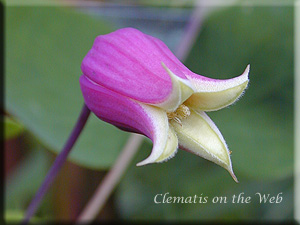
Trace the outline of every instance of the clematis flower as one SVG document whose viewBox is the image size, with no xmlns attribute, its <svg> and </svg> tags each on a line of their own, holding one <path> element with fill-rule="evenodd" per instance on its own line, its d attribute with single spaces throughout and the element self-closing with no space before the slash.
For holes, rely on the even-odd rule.
<svg viewBox="0 0 300 225">
<path fill-rule="evenodd" d="M 228 80 L 217 80 L 195 74 L 182 64 L 162 41 L 132 28 L 124 28 L 108 34 L 99 36 L 95 39 L 93 46 L 83 60 L 81 67 L 83 74 L 80 78 L 81 88 L 86 105 L 100 119 L 114 125 L 123 130 L 142 134 L 153 140 L 153 148 L 149 157 L 137 164 L 139 166 L 157 162 L 162 162 L 171 158 L 176 154 L 178 147 L 200 156 L 217 164 L 226 169 L 237 182 L 236 177 L 233 172 L 230 156 L 230 152 L 222 135 L 215 124 L 204 111 L 216 111 L 233 103 L 240 97 L 247 86 L 248 82 L 249 64 L 242 75 Z"/>
</svg>

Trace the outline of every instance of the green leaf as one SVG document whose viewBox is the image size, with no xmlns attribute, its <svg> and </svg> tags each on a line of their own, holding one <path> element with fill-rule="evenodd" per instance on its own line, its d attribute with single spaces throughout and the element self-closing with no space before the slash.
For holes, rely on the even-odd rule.
<svg viewBox="0 0 300 225">
<path fill-rule="evenodd" d="M 24 126 L 21 124 L 17 122 L 6 116 L 4 118 L 4 136 L 5 140 L 7 139 L 11 139 L 16 137 L 20 135 L 24 130 Z"/>
<path fill-rule="evenodd" d="M 77 119 L 84 101 L 80 89 L 79 82 L 81 61 L 90 49 L 96 36 L 114 31 L 109 24 L 97 18 L 82 13 L 73 9 L 53 7 L 8 7 L 6 13 L 6 47 L 6 66 L 5 83 L 6 87 L 5 100 L 7 110 L 25 125 L 28 130 L 32 133 L 49 149 L 57 153 L 61 150 Z M 69 158 L 72 162 L 91 168 L 108 168 L 116 158 L 128 135 L 114 127 L 101 121 L 92 115 L 74 148 Z"/>
</svg>

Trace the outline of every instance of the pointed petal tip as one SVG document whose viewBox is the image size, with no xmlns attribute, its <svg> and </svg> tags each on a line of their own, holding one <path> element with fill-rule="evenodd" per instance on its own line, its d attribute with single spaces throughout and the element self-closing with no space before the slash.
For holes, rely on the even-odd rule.
<svg viewBox="0 0 300 225">
<path fill-rule="evenodd" d="M 161 148 L 159 148 L 159 147 L 155 141 L 154 144 L 154 151 L 152 148 L 152 152 L 149 157 L 135 165 L 140 166 L 141 166 L 152 163 L 160 163 L 165 162 L 174 157 L 176 154 L 178 150 L 178 140 L 177 136 L 175 132 L 171 126 L 169 126 L 168 134 L 167 136 L 167 140 L 165 144 L 165 146 L 161 146 Z M 153 157 L 153 156 L 155 149 L 162 149 L 164 151 L 160 151 L 160 155 L 157 157 Z"/>
<path fill-rule="evenodd" d="M 229 164 L 227 164 L 227 168 L 225 167 L 224 167 L 229 173 L 233 179 L 236 183 L 240 183 L 239 182 L 236 176 L 233 171 L 231 160 L 230 158 L 231 152 L 232 151 L 228 150 Z"/>
<path fill-rule="evenodd" d="M 242 83 L 247 82 L 248 84 L 249 80 L 250 65 L 251 64 L 248 64 L 243 73 L 239 76 L 235 78 L 232 79 L 240 79 L 241 84 Z"/>
<path fill-rule="evenodd" d="M 249 82 L 249 76 L 250 68 L 250 64 L 248 64 L 245 69 L 243 73 L 241 75 L 234 78 L 232 78 L 232 80 L 236 80 L 239 81 L 240 84 L 245 82 Z"/>
<path fill-rule="evenodd" d="M 237 178 L 232 169 L 231 167 L 229 170 L 228 168 L 228 171 L 233 179 L 236 183 L 240 183 L 239 182 Z"/>
<path fill-rule="evenodd" d="M 136 164 L 136 166 L 142 166 L 153 163 L 155 162 L 150 162 L 150 161 L 146 159 L 147 160 L 144 160 Z"/>
<path fill-rule="evenodd" d="M 250 70 L 250 64 L 248 64 L 243 74 L 247 74 L 248 77 Z"/>
<path fill-rule="evenodd" d="M 250 70 L 250 64 L 248 64 L 246 68 L 246 69 Z"/>
</svg>

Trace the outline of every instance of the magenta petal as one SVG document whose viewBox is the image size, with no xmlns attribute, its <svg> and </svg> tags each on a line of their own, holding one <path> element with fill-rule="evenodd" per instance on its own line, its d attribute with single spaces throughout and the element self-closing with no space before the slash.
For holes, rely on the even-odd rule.
<svg viewBox="0 0 300 225">
<path fill-rule="evenodd" d="M 185 74 L 191 73 L 173 54 L 163 42 L 156 38 L 147 35 L 133 28 L 124 28 L 106 35 L 102 35 L 97 37 L 92 48 L 83 60 L 81 67 L 83 74 L 96 83 L 122 95 L 126 96 L 144 103 L 155 104 L 164 102 L 171 93 L 172 89 L 171 79 L 166 71 L 162 66 L 162 62 L 177 76 L 186 80 Z"/>
<path fill-rule="evenodd" d="M 148 117 L 144 112 L 143 108 L 136 102 L 130 99 L 103 87 L 96 84 L 91 81 L 83 75 L 80 78 L 80 84 L 84 99 L 86 104 L 91 111 L 99 118 L 104 121 L 114 125 L 124 130 L 131 131 L 143 134 L 151 138 L 151 121 L 146 117 Z"/>
<path fill-rule="evenodd" d="M 164 151 L 166 148 L 168 140 L 169 128 L 168 119 L 166 113 L 161 109 L 141 103 L 121 95 L 95 83 L 84 76 L 84 75 L 80 77 L 80 82 L 81 88 L 85 102 L 89 109 L 99 118 L 116 126 L 124 130 L 131 131 L 143 134 L 150 138 L 153 142 L 153 148 L 149 157 L 138 165 L 143 165 L 155 162 L 165 157 Z M 167 148 L 168 152 L 172 150 L 172 149 Z"/>
</svg>

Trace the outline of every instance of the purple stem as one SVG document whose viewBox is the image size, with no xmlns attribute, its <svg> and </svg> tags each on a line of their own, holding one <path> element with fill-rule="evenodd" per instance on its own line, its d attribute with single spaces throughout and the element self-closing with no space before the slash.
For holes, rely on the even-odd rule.
<svg viewBox="0 0 300 225">
<path fill-rule="evenodd" d="M 56 158 L 44 181 L 40 187 L 38 191 L 31 202 L 27 210 L 25 217 L 22 222 L 23 225 L 27 224 L 38 208 L 44 196 L 48 190 L 51 184 L 57 175 L 67 158 L 67 157 L 84 127 L 90 114 L 90 111 L 85 104 L 84 104 L 79 117 L 76 124 L 71 133 L 64 147 L 57 157 Z"/>
</svg>

